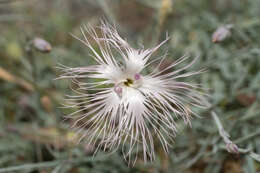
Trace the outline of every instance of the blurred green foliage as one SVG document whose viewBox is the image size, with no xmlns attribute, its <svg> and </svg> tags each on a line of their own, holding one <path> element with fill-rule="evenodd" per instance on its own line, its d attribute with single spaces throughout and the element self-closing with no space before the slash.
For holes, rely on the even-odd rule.
<svg viewBox="0 0 260 173">
<path fill-rule="evenodd" d="M 153 163 L 144 164 L 140 159 L 134 167 L 128 167 L 120 152 L 109 154 L 100 151 L 92 160 L 91 146 L 77 145 L 72 139 L 74 134 L 69 127 L 69 122 L 62 123 L 63 116 L 72 111 L 58 108 L 63 101 L 63 95 L 70 93 L 67 81 L 55 81 L 57 74 L 55 68 L 58 62 L 71 67 L 84 66 L 93 63 L 89 56 L 89 50 L 70 35 L 70 33 L 81 37 L 80 28 L 83 24 L 99 25 L 100 19 L 105 18 L 112 23 L 116 23 L 121 34 L 125 38 L 137 48 L 140 43 L 147 47 L 153 46 L 165 38 L 166 31 L 172 39 L 161 50 L 158 54 L 162 54 L 167 48 L 169 52 L 168 60 L 172 61 L 186 53 L 200 57 L 193 69 L 205 67 L 209 70 L 191 81 L 201 82 L 204 87 L 209 88 L 210 100 L 221 120 L 225 129 L 229 132 L 233 141 L 241 148 L 249 148 L 256 153 L 260 153 L 260 64 L 260 0 L 254 0 L 172 0 L 44 0 L 0 0 L 0 136 L 0 172 L 51 172 L 55 173 L 112 172 L 159 172 L 216 173 L 220 172 L 227 173 L 252 173 L 260 171 L 260 164 L 246 153 L 237 155 L 227 152 L 209 111 L 201 112 L 201 119 L 193 118 L 192 128 L 184 127 L 181 122 L 179 132 L 174 145 L 168 156 L 158 153 L 157 158 Z M 233 24 L 231 31 L 231 36 L 218 43 L 212 42 L 212 35 L 215 30 L 226 24 Z M 41 53 L 31 46 L 31 41 L 37 37 L 45 39 L 52 45 L 52 50 L 48 53 Z"/>
</svg>

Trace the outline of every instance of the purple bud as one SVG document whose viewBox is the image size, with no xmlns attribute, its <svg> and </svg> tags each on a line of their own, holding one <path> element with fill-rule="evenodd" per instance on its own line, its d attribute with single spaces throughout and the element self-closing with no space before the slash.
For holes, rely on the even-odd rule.
<svg viewBox="0 0 260 173">
<path fill-rule="evenodd" d="M 226 147 L 228 151 L 228 152 L 238 154 L 239 153 L 239 149 L 237 145 L 233 143 L 228 143 L 227 142 Z"/>
<path fill-rule="evenodd" d="M 230 36 L 231 34 L 230 29 L 233 27 L 230 23 L 229 25 L 225 25 L 220 27 L 213 33 L 212 38 L 212 42 L 216 43 L 219 42 L 220 42 L 224 40 Z"/>
<path fill-rule="evenodd" d="M 35 38 L 33 41 L 33 45 L 36 49 L 37 50 L 41 52 L 46 53 L 50 52 L 52 48 L 50 44 L 50 43 L 45 40 L 41 38 Z"/>
</svg>

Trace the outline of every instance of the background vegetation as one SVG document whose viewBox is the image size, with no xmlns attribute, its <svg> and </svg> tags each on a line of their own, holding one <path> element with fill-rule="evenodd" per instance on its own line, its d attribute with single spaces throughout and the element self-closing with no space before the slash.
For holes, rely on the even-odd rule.
<svg viewBox="0 0 260 173">
<path fill-rule="evenodd" d="M 109 172 L 139 172 L 214 173 L 254 173 L 260 171 L 259 156 L 255 153 L 260 153 L 260 60 L 260 0 L 173 0 L 108 0 L 0 0 L 0 172 L 62 173 Z M 201 57 L 193 68 L 207 67 L 208 71 L 194 79 L 210 89 L 212 108 L 201 113 L 201 118 L 194 118 L 192 122 L 192 128 L 182 126 L 181 121 L 179 132 L 174 146 L 169 155 L 163 154 L 158 147 L 157 160 L 152 163 L 144 164 L 140 159 L 134 167 L 128 167 L 120 152 L 108 155 L 104 152 L 99 152 L 92 160 L 93 146 L 78 145 L 74 139 L 74 134 L 69 127 L 69 122 L 62 123 L 63 116 L 72 111 L 58 108 L 63 101 L 63 95 L 70 93 L 67 81 L 55 81 L 58 71 L 54 68 L 59 63 L 74 67 L 87 65 L 91 63 L 88 55 L 90 51 L 78 41 L 71 37 L 70 33 L 80 36 L 80 27 L 84 24 L 99 25 L 100 18 L 104 18 L 117 25 L 121 35 L 136 47 L 141 43 L 146 47 L 153 46 L 165 38 L 166 30 L 172 39 L 161 50 L 160 54 L 168 48 L 169 52 L 168 62 L 172 61 L 186 53 Z M 226 30 L 232 34 L 223 40 L 216 43 L 220 36 L 212 38 L 212 34 L 220 27 L 227 24 L 233 24 L 232 28 Z M 227 137 L 223 130 L 219 133 L 218 128 L 222 125 L 239 149 L 232 145 L 226 146 Z M 39 37 L 51 43 L 51 47 L 47 44 L 35 43 L 34 39 Z M 217 114 L 212 114 L 212 110 Z"/>
</svg>

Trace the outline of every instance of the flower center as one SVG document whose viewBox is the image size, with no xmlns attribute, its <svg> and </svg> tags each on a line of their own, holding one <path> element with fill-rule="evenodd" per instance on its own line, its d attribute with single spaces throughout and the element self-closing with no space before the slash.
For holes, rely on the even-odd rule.
<svg viewBox="0 0 260 173">
<path fill-rule="evenodd" d="M 114 88 L 114 92 L 120 97 L 122 97 L 123 89 L 125 87 L 139 88 L 141 85 L 142 84 L 141 75 L 137 73 L 137 74 L 134 75 L 132 80 L 132 78 L 126 78 L 126 79 L 121 81 L 121 82 L 115 84 Z"/>
<path fill-rule="evenodd" d="M 133 85 L 134 81 L 131 79 L 127 78 L 125 82 L 124 81 L 124 85 L 128 86 L 128 87 L 132 85 Z"/>
</svg>

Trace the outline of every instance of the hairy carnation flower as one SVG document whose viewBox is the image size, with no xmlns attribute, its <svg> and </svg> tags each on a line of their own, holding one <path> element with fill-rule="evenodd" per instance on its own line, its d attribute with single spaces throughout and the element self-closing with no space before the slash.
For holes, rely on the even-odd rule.
<svg viewBox="0 0 260 173">
<path fill-rule="evenodd" d="M 158 70 L 167 55 L 150 60 L 153 53 L 163 44 L 169 39 L 150 49 L 135 49 L 128 44 L 125 40 L 121 38 L 115 28 L 103 23 L 98 30 L 102 33 L 100 37 L 94 28 L 90 27 L 81 28 L 84 39 L 77 38 L 89 48 L 93 54 L 92 56 L 97 64 L 85 67 L 72 68 L 61 65 L 63 73 L 59 78 L 69 78 L 79 88 L 73 89 L 78 95 L 69 96 L 68 100 L 71 104 L 67 106 L 81 108 L 68 116 L 75 119 L 73 127 L 77 128 L 78 134 L 82 135 L 80 140 L 85 139 L 90 144 L 95 145 L 97 150 L 100 148 L 113 150 L 117 150 L 121 143 L 123 155 L 130 161 L 132 156 L 136 160 L 138 153 L 142 153 L 144 161 L 153 160 L 155 156 L 155 145 L 159 140 L 165 152 L 167 152 L 177 132 L 176 123 L 176 119 L 182 118 L 186 124 L 190 124 L 191 115 L 196 115 L 192 109 L 193 106 L 201 107 L 203 108 L 207 107 L 207 102 L 204 98 L 199 85 L 178 81 L 181 78 L 192 76 L 201 73 L 202 71 L 182 73 L 193 64 L 196 59 L 187 65 L 174 71 L 171 69 L 190 58 L 185 56 L 172 63 L 162 70 Z M 157 67 L 150 72 L 143 72 L 149 65 L 157 63 Z M 98 45 L 98 50 L 94 49 L 85 33 L 86 31 L 92 40 Z"/>
</svg>

